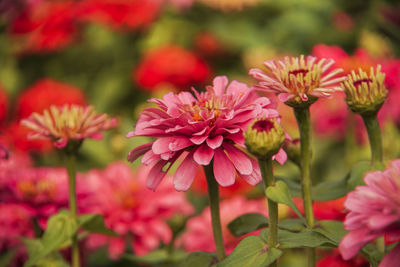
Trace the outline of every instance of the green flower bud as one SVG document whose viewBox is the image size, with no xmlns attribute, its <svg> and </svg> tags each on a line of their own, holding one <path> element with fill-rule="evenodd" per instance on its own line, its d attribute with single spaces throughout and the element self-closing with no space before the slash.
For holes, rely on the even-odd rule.
<svg viewBox="0 0 400 267">
<path fill-rule="evenodd" d="M 245 142 L 248 151 L 259 158 L 271 157 L 278 152 L 282 145 L 285 139 L 285 137 L 283 129 L 277 121 L 276 119 L 268 119 L 264 118 L 262 119 L 257 119 L 251 124 L 246 132 L 244 132 Z"/>
<path fill-rule="evenodd" d="M 348 80 L 342 83 L 342 85 L 346 94 L 346 101 L 350 109 L 355 113 L 365 115 L 369 115 L 376 114 L 386 99 L 387 94 L 388 92 L 384 85 L 385 74 L 381 72 L 381 67 L 379 64 L 376 70 L 376 74 L 374 73 L 374 69 L 375 68 L 371 67 L 369 75 L 360 68 L 357 75 L 354 71 L 348 76 Z"/>
</svg>

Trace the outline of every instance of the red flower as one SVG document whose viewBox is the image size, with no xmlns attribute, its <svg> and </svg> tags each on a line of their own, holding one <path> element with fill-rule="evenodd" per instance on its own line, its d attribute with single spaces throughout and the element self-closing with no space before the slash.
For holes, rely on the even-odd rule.
<svg viewBox="0 0 400 267">
<path fill-rule="evenodd" d="M 3 89 L 0 84 L 0 123 L 1 125 L 4 121 L 6 117 L 8 108 L 9 106 L 8 96 L 4 89 Z"/>
<path fill-rule="evenodd" d="M 313 202 L 313 205 L 314 215 L 317 220 L 339 220 L 343 221 L 346 215 L 346 213 L 344 205 L 345 197 L 343 197 L 338 199 L 329 201 L 317 201 Z M 303 201 L 299 198 L 293 198 L 294 201 L 302 214 L 304 214 Z"/>
<path fill-rule="evenodd" d="M 76 23 L 75 25 L 76 10 L 74 1 L 44 1 L 24 10 L 17 16 L 11 24 L 10 29 L 11 34 L 15 37 L 21 37 L 24 41 L 20 43 L 23 51 L 29 51 L 33 52 L 42 51 L 52 51 L 61 49 L 72 43 L 78 30 Z"/>
<path fill-rule="evenodd" d="M 197 55 L 178 46 L 172 45 L 167 45 L 148 52 L 133 74 L 133 79 L 141 86 L 149 91 L 153 91 L 158 86 L 164 83 L 171 84 L 180 89 L 187 89 L 192 85 L 205 83 L 210 74 L 210 69 L 204 61 L 200 59 Z"/>
<path fill-rule="evenodd" d="M 368 262 L 364 259 L 360 257 L 357 257 L 353 259 L 345 261 L 337 251 L 335 249 L 335 254 L 326 256 L 317 262 L 317 267 L 366 267 L 370 266 Z"/>
<path fill-rule="evenodd" d="M 114 28 L 120 28 L 139 29 L 147 26 L 154 21 L 160 10 L 160 2 L 156 1 L 144 0 L 83 0 L 80 5 L 80 20 L 98 23 L 110 26 Z"/>
<path fill-rule="evenodd" d="M 62 106 L 66 104 L 74 104 L 82 106 L 86 105 L 86 100 L 83 92 L 79 89 L 71 85 L 64 83 L 59 82 L 49 79 L 42 79 L 22 93 L 17 101 L 17 113 L 18 119 L 26 118 L 34 112 L 40 113 L 44 110 L 49 108 L 51 105 Z"/>
</svg>

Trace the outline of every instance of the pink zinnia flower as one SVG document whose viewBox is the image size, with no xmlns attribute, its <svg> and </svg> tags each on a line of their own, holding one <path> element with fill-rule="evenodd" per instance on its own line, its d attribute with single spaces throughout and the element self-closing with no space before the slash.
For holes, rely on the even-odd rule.
<svg viewBox="0 0 400 267">
<path fill-rule="evenodd" d="M 135 130 L 127 134 L 127 137 L 142 136 L 157 137 L 156 141 L 142 145 L 132 150 L 128 156 L 128 160 L 132 162 L 143 154 L 142 163 L 146 165 L 154 165 L 147 180 L 147 186 L 154 191 L 172 165 L 185 151 L 189 152 L 177 170 L 174 176 L 175 190 L 186 191 L 192 184 L 198 165 L 209 165 L 213 159 L 213 170 L 216 181 L 222 186 L 229 186 L 235 183 L 235 169 L 249 184 L 256 185 L 261 180 L 259 167 L 256 162 L 234 144 L 244 148 L 243 133 L 254 119 L 260 117 L 279 117 L 277 112 L 269 99 L 265 97 L 258 97 L 256 93 L 245 84 L 233 80 L 227 88 L 228 80 L 224 75 L 214 78 L 213 86 L 208 86 L 207 91 L 200 93 L 193 89 L 195 96 L 188 92 L 182 92 L 178 94 L 168 93 L 161 99 L 153 99 L 149 101 L 157 104 L 159 108 L 147 108 L 141 115 L 136 125 Z M 164 172 L 164 167 L 169 164 L 168 168 Z"/>
<path fill-rule="evenodd" d="M 236 197 L 222 201 L 220 205 L 222 232 L 225 247 L 228 254 L 231 253 L 236 246 L 245 236 L 238 238 L 232 235 L 227 228 L 228 224 L 237 217 L 246 213 L 260 213 L 268 217 L 267 204 L 264 199 L 258 200 L 247 200 L 241 196 Z M 210 208 L 206 207 L 200 215 L 189 219 L 186 225 L 187 229 L 180 239 L 183 244 L 183 247 L 188 251 L 200 251 L 215 252 L 216 250 L 213 237 L 211 221 Z"/>
<path fill-rule="evenodd" d="M 116 118 L 108 118 L 108 115 L 104 114 L 97 114 L 94 110 L 92 106 L 88 106 L 84 107 L 75 105 L 65 105 L 61 107 L 51 106 L 49 110 L 44 110 L 42 115 L 34 113 L 28 118 L 21 121 L 22 124 L 34 131 L 29 137 L 32 139 L 50 139 L 58 149 L 65 147 L 70 140 L 75 140 L 80 141 L 86 138 L 92 138 L 98 140 L 103 138 L 103 135 L 99 132 L 116 127 Z"/>
<path fill-rule="evenodd" d="M 263 62 L 270 72 L 268 75 L 259 69 L 251 69 L 248 74 L 260 81 L 255 87 L 260 90 L 270 93 L 276 93 L 282 102 L 289 102 L 301 103 L 309 100 L 309 98 L 330 97 L 333 92 L 343 90 L 338 84 L 347 78 L 343 76 L 336 76 L 344 71 L 340 69 L 329 70 L 334 63 L 334 60 L 318 59 L 315 57 L 309 56 L 305 58 L 302 54 L 300 57 L 287 57 L 283 60 L 278 61 L 272 60 Z"/>
<path fill-rule="evenodd" d="M 104 216 L 106 225 L 120 235 L 120 237 L 109 237 L 101 235 L 90 235 L 87 245 L 91 248 L 97 248 L 103 245 L 108 244 L 109 253 L 112 258 L 116 258 L 124 252 L 126 242 L 130 241 L 136 255 L 142 255 L 157 248 L 161 242 L 166 243 L 170 242 L 172 237 L 172 232 L 165 220 L 170 218 L 175 214 L 179 213 L 187 215 L 193 213 L 193 208 L 185 198 L 185 195 L 175 191 L 172 186 L 167 184 L 160 186 L 157 193 L 145 189 L 145 180 L 149 169 L 140 169 L 136 175 L 127 164 L 117 162 L 110 165 L 103 171 L 97 170 L 92 170 L 81 179 L 86 181 L 88 185 L 93 191 L 91 197 L 87 199 L 87 204 L 90 208 L 89 212 L 100 214 Z"/>
<path fill-rule="evenodd" d="M 345 206 L 350 211 L 346 218 L 344 223 L 345 229 L 351 231 L 344 237 L 339 246 L 339 249 L 344 259 L 349 259 L 356 255 L 359 250 L 370 241 L 375 239 L 380 236 L 384 235 L 390 241 L 400 240 L 400 160 L 394 160 L 385 171 L 374 171 L 367 174 L 364 179 L 366 185 L 356 187 L 356 190 L 348 194 Z M 395 266 L 400 260 L 400 245 L 397 245 L 381 262 L 380 267 L 388 267 Z"/>
</svg>

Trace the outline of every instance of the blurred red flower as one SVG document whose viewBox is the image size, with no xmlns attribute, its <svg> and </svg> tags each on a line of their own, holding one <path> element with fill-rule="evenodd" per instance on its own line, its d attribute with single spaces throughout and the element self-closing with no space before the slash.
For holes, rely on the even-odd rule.
<svg viewBox="0 0 400 267">
<path fill-rule="evenodd" d="M 144 0 L 134 0 L 136 1 L 128 0 L 83 0 L 79 5 L 80 15 L 79 13 L 79 18 L 84 21 L 99 23 L 116 28 L 120 28 L 139 29 L 147 26 L 155 20 L 159 12 L 161 3 L 160 1 Z"/>
<path fill-rule="evenodd" d="M 148 91 L 152 91 L 156 90 L 156 87 L 164 83 L 173 85 L 182 90 L 189 89 L 189 87 L 193 85 L 205 83 L 210 75 L 210 69 L 208 65 L 194 53 L 175 45 L 166 45 L 150 51 L 145 55 L 138 67 L 133 73 L 133 79 L 143 88 Z"/>
<path fill-rule="evenodd" d="M 11 22 L 10 29 L 10 33 L 13 37 L 22 38 L 23 42 L 18 43 L 22 46 L 22 51 L 28 52 L 51 51 L 62 49 L 72 43 L 78 31 L 78 27 L 75 23 L 77 13 L 76 4 L 72 1 L 43 1 L 24 10 Z"/>
<path fill-rule="evenodd" d="M 357 257 L 350 260 L 345 261 L 337 251 L 338 250 L 333 250 L 335 251 L 333 255 L 329 255 L 321 259 L 317 262 L 317 267 L 366 267 L 370 266 L 368 262 L 364 259 L 360 257 Z"/>
<path fill-rule="evenodd" d="M 41 113 L 46 109 L 53 105 L 58 106 L 62 106 L 66 104 L 74 104 L 82 106 L 86 105 L 86 99 L 84 93 L 78 88 L 73 86 L 66 83 L 58 82 L 54 80 L 50 79 L 43 79 L 38 81 L 33 85 L 23 92 L 22 92 L 17 101 L 17 108 L 16 110 L 18 119 L 22 119 L 27 117 L 34 112 Z"/>
<path fill-rule="evenodd" d="M 345 209 L 344 204 L 346 197 L 343 197 L 338 199 L 329 201 L 314 201 L 313 203 L 313 207 L 315 219 L 320 220 L 338 220 L 343 221 L 347 213 Z M 293 198 L 294 201 L 296 205 L 299 209 L 302 214 L 304 214 L 303 202 L 301 198 Z M 292 216 L 295 216 L 294 212 Z"/>
<path fill-rule="evenodd" d="M 4 122 L 6 118 L 9 105 L 9 101 L 8 96 L 6 92 L 2 86 L 0 84 L 0 126 Z"/>
</svg>

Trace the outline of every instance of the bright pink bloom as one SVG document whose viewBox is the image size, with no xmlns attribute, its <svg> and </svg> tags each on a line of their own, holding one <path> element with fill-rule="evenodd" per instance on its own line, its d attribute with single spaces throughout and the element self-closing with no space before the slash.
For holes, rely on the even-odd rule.
<svg viewBox="0 0 400 267">
<path fill-rule="evenodd" d="M 330 97 L 333 92 L 343 90 L 338 84 L 347 78 L 343 76 L 337 76 L 344 70 L 340 69 L 329 70 L 334 63 L 334 60 L 319 59 L 312 56 L 305 57 L 301 56 L 291 58 L 287 57 L 283 60 L 278 61 L 272 60 L 263 62 L 271 74 L 267 74 L 259 69 L 251 69 L 248 74 L 260 81 L 255 87 L 260 90 L 269 93 L 276 93 L 281 101 L 284 102 L 291 100 L 298 102 L 304 101 L 308 101 L 310 97 Z"/>
<path fill-rule="evenodd" d="M 349 193 L 344 206 L 350 211 L 346 218 L 344 223 L 345 229 L 351 231 L 343 239 L 339 245 L 339 249 L 344 259 L 349 259 L 356 255 L 359 250 L 370 241 L 384 235 L 387 237 L 388 241 L 400 240 L 400 160 L 395 160 L 383 171 L 374 171 L 366 174 L 364 180 L 366 185 L 356 187 L 355 191 Z M 382 267 L 388 267 L 395 266 L 394 262 L 400 262 L 400 245 L 397 245 L 390 253 L 386 255 L 380 265 Z"/>
<path fill-rule="evenodd" d="M 10 266 L 11 267 L 22 266 L 26 260 L 26 256 L 25 247 L 20 238 L 22 237 L 29 238 L 33 237 L 32 213 L 29 208 L 23 205 L 17 204 L 1 203 L 0 206 L 0 254 L 5 253 L 15 249 L 16 254 L 15 254 Z"/>
<path fill-rule="evenodd" d="M 231 253 L 236 246 L 245 236 L 238 238 L 233 236 L 229 231 L 227 227 L 230 222 L 239 216 L 248 213 L 260 213 L 268 217 L 267 204 L 264 199 L 258 200 L 247 200 L 243 197 L 239 196 L 236 197 L 222 201 L 220 206 L 222 233 L 226 250 L 228 254 Z M 213 237 L 210 210 L 207 206 L 200 215 L 189 219 L 186 225 L 187 229 L 180 239 L 184 247 L 188 251 L 198 251 L 215 252 L 216 250 Z"/>
<path fill-rule="evenodd" d="M 356 257 L 347 261 L 343 259 L 337 250 L 335 248 L 334 253 L 334 254 L 326 256 L 319 260 L 316 267 L 369 267 L 370 265 L 366 259 L 360 257 Z"/>
<path fill-rule="evenodd" d="M 171 166 L 185 151 L 189 152 L 178 168 L 174 176 L 175 189 L 179 191 L 186 191 L 192 184 L 198 165 L 209 165 L 213 160 L 213 170 L 216 181 L 222 186 L 229 186 L 235 183 L 236 172 L 251 185 L 255 185 L 261 181 L 260 172 L 257 162 L 236 146 L 244 147 L 244 140 L 243 133 L 254 119 L 260 117 L 278 117 L 277 112 L 269 99 L 265 97 L 258 97 L 256 93 L 245 84 L 235 81 L 231 82 L 227 88 L 228 80 L 224 75 L 214 78 L 213 86 L 208 86 L 206 92 L 199 93 L 194 89 L 195 98 L 190 92 L 182 92 L 178 94 L 168 93 L 161 99 L 151 99 L 150 102 L 157 104 L 159 108 L 148 108 L 141 114 L 134 131 L 128 133 L 127 137 L 142 136 L 157 137 L 156 141 L 142 145 L 132 150 L 128 156 L 128 160 L 132 162 L 143 154 L 142 163 L 146 165 L 154 165 L 147 180 L 148 188 L 155 190 Z M 169 164 L 165 172 L 163 167 Z"/>
<path fill-rule="evenodd" d="M 165 221 L 175 214 L 179 213 L 187 215 L 193 213 L 193 208 L 185 198 L 185 195 L 175 191 L 171 185 L 167 185 L 160 186 L 157 193 L 145 189 L 145 180 L 149 169 L 140 169 L 136 175 L 127 164 L 117 162 L 110 165 L 103 171 L 97 170 L 93 170 L 89 172 L 83 177 L 93 192 L 87 203 L 90 208 L 89 212 L 101 214 L 105 217 L 106 225 L 122 237 L 109 237 L 101 235 L 93 235 L 89 237 L 88 243 L 89 247 L 94 248 L 107 244 L 110 256 L 114 259 L 124 252 L 126 242 L 130 240 L 132 244 L 135 254 L 142 255 L 158 247 L 161 242 L 166 243 L 170 242 L 173 233 Z"/>
<path fill-rule="evenodd" d="M 21 121 L 22 124 L 34 131 L 28 137 L 32 139 L 50 139 L 57 148 L 62 148 L 66 146 L 70 140 L 75 140 L 80 141 L 87 138 L 98 140 L 103 138 L 101 131 L 117 127 L 117 122 L 115 118 L 110 118 L 105 114 L 98 114 L 94 110 L 92 106 L 88 106 L 84 107 L 75 105 L 65 105 L 61 107 L 57 106 L 51 106 L 49 110 L 44 110 L 43 114 L 34 113 L 28 118 Z"/>
</svg>

